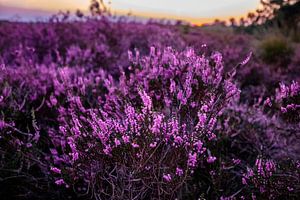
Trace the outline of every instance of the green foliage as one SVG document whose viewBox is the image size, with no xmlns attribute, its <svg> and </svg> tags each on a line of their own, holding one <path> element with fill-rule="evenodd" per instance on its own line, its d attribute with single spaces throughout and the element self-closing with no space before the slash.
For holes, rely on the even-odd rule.
<svg viewBox="0 0 300 200">
<path fill-rule="evenodd" d="M 279 37 L 275 37 L 273 36 L 263 40 L 259 46 L 259 49 L 260 55 L 264 62 L 268 63 L 269 64 L 278 64 L 283 66 L 289 63 L 291 56 L 293 53 L 293 49 L 287 40 L 283 38 Z"/>
</svg>

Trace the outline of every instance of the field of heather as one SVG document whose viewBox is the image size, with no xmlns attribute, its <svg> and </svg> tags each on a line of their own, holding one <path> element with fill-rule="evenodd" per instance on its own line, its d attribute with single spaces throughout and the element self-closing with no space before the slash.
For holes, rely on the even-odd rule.
<svg viewBox="0 0 300 200">
<path fill-rule="evenodd" d="M 300 44 L 275 32 L 248 33 L 219 25 L 203 27 L 153 22 L 139 23 L 123 19 L 113 20 L 104 16 L 82 20 L 65 20 L 58 17 L 46 22 L 33 22 L 29 23 L 0 21 L 0 199 L 111 199 L 115 200 L 166 199 L 218 199 L 222 200 L 249 199 L 299 199 L 300 195 Z"/>
</svg>

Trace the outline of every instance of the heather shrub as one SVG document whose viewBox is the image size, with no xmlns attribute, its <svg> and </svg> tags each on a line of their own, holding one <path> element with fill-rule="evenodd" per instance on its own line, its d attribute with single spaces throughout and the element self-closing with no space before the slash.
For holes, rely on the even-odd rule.
<svg viewBox="0 0 300 200">
<path fill-rule="evenodd" d="M 280 87 L 276 90 L 276 95 L 274 101 L 276 108 L 281 111 L 281 116 L 287 121 L 296 123 L 300 121 L 300 87 L 298 82 L 294 81 L 289 85 L 285 85 L 284 83 L 280 83 Z M 270 101 L 270 107 L 272 103 Z"/>
<path fill-rule="evenodd" d="M 282 38 L 265 39 L 257 50 L 251 48 L 255 36 L 234 32 L 226 27 L 227 34 L 208 28 L 185 26 L 187 30 L 182 30 L 182 25 L 161 24 L 153 22 L 142 24 L 130 22 L 125 18 L 111 18 L 103 16 L 83 17 L 79 20 L 66 20 L 64 14 L 46 22 L 31 23 L 7 22 L 0 23 L 0 126 L 0 195 L 7 199 L 58 199 L 176 199 L 296 199 L 299 195 L 299 103 L 299 47 L 295 45 L 294 55 L 288 41 Z M 262 56 L 265 51 L 267 59 Z"/>
<path fill-rule="evenodd" d="M 223 133 L 223 137 L 218 140 L 223 143 L 222 151 L 228 152 L 226 154 L 227 160 L 231 158 L 239 161 L 237 165 L 230 169 L 227 167 L 223 171 L 223 176 L 228 176 L 240 183 L 236 185 L 229 181 L 226 183 L 236 192 L 232 197 L 232 192 L 227 194 L 225 191 L 226 198 L 241 197 L 239 198 L 276 199 L 284 198 L 287 199 L 294 199 L 298 196 L 300 191 L 299 182 L 299 165 L 298 165 L 300 149 L 299 148 L 299 131 L 298 95 L 298 83 L 294 80 L 291 85 L 280 84 L 273 96 L 268 96 L 269 92 L 262 92 L 254 102 L 250 104 L 240 102 L 229 106 L 224 110 L 217 127 L 217 132 Z M 228 166 L 228 161 L 223 163 Z"/>
<path fill-rule="evenodd" d="M 44 198 L 46 194 L 49 196 L 57 197 L 64 193 L 54 192 L 51 174 L 49 174 L 49 163 L 46 156 L 50 153 L 51 144 L 49 136 L 48 129 L 59 127 L 57 119 L 59 113 L 58 107 L 63 106 L 67 106 L 66 101 L 68 93 L 81 95 L 86 100 L 82 102 L 88 107 L 93 107 L 98 100 L 93 95 L 101 97 L 103 93 L 103 88 L 99 87 L 95 88 L 94 84 L 100 84 L 104 76 L 105 72 L 101 70 L 97 71 L 87 71 L 86 69 L 77 67 L 70 68 L 66 67 L 61 68 L 53 63 L 49 66 L 39 65 L 23 60 L 20 66 L 1 65 L 0 84 L 0 107 L 1 111 L 0 122 L 0 147 L 2 160 L 0 166 L 0 175 L 3 180 L 3 185 L 13 186 L 2 190 L 1 193 L 8 198 L 15 198 L 14 195 L 24 195 L 24 198 Z"/>
<path fill-rule="evenodd" d="M 218 117 L 224 107 L 240 93 L 230 78 L 224 79 L 221 55 L 217 53 L 208 58 L 196 55 L 191 48 L 180 53 L 168 47 L 162 51 L 152 48 L 149 56 L 140 57 L 136 51 L 129 70 L 133 71 L 126 76 L 125 71 L 118 82 L 114 82 L 109 76 L 104 82 L 108 92 L 105 102 L 97 108 L 85 108 L 81 103 L 80 97 L 69 96 L 70 108 L 60 108 L 60 123 L 59 132 L 51 131 L 49 133 L 56 148 L 52 150 L 53 172 L 57 174 L 56 184 L 71 187 L 86 188 L 81 193 L 92 195 L 96 198 L 129 199 L 136 198 L 142 199 L 149 198 L 174 198 L 190 178 L 196 166 L 201 165 L 205 166 L 215 162 L 217 158 L 210 151 L 210 143 L 217 137 L 213 131 Z M 129 52 L 129 57 L 134 56 Z"/>
<path fill-rule="evenodd" d="M 274 113 L 271 111 L 265 112 L 264 106 L 259 106 L 255 105 L 251 107 L 243 104 L 229 108 L 225 113 L 225 116 L 222 127 L 224 134 L 229 136 L 233 143 L 247 160 L 252 159 L 260 154 L 276 159 L 283 159 L 288 158 L 299 159 L 298 155 L 300 150 L 298 146 L 299 141 L 298 136 L 299 128 L 297 122 L 291 123 L 285 121 L 280 117 L 281 113 L 279 112 Z"/>
<path fill-rule="evenodd" d="M 243 197 L 256 199 L 279 199 L 283 198 L 288 199 L 297 199 L 300 193 L 299 180 L 299 162 L 288 160 L 282 161 L 278 163 L 271 159 L 267 159 L 260 156 L 255 160 L 255 163 L 253 167 L 248 167 L 242 178 L 242 184 L 248 186 L 245 190 L 250 190 L 248 195 Z"/>
<path fill-rule="evenodd" d="M 47 147 L 47 137 L 45 137 L 44 132 L 39 130 L 38 128 L 33 114 L 32 124 L 28 124 L 28 131 L 23 131 L 16 128 L 16 127 L 20 122 L 16 120 L 16 122 L 9 121 L 1 116 L 0 124 L 0 146 L 1 156 L 0 167 L 1 189 L 0 193 L 3 199 L 25 199 L 30 198 L 41 199 L 45 196 L 52 197 L 59 195 L 49 187 L 51 179 L 48 175 L 48 164 L 43 158 L 44 154 L 41 150 Z M 36 129 L 34 131 L 33 125 Z"/>
<path fill-rule="evenodd" d="M 280 82 L 278 89 L 277 87 L 273 94 L 268 91 L 260 89 L 257 93 L 251 92 L 257 96 L 253 102 L 241 102 L 227 107 L 220 124 L 221 129 L 230 136 L 233 140 L 237 139 L 234 145 L 239 145 L 239 148 L 245 148 L 247 153 L 247 144 L 249 144 L 249 155 L 259 155 L 263 154 L 275 159 L 283 159 L 287 157 L 295 159 L 299 159 L 298 137 L 299 129 L 299 99 L 298 95 L 299 91 L 299 84 L 295 80 L 289 85 Z"/>
<path fill-rule="evenodd" d="M 147 54 L 151 46 L 162 48 L 166 46 L 173 46 L 179 49 L 184 48 L 184 43 L 178 34 L 159 24 L 151 23 L 145 25 L 132 22 L 128 22 L 121 19 L 115 19 L 115 23 L 105 17 L 97 19 L 87 17 L 84 22 L 79 20 L 70 22 L 65 20 L 59 21 L 32 23 L 6 23 L 0 24 L 0 33 L 3 37 L 0 38 L 1 55 L 5 64 L 12 65 L 22 63 L 17 59 L 30 60 L 34 63 L 47 65 L 53 63 L 64 66 L 79 66 L 83 65 L 87 68 L 92 69 L 107 69 L 112 73 L 118 73 L 118 68 L 129 64 L 127 56 L 127 51 L 135 48 L 139 48 L 142 54 Z M 23 55 L 18 55 L 20 51 Z M 160 35 L 156 35 L 159 31 Z"/>
<path fill-rule="evenodd" d="M 255 39 L 250 35 L 235 33 L 230 29 L 228 28 L 225 29 L 226 34 L 220 34 L 220 30 L 210 30 L 210 27 L 205 28 L 205 27 L 200 28 L 196 27 L 194 28 L 190 28 L 190 31 L 187 33 L 182 33 L 182 37 L 184 40 L 187 46 L 190 46 L 194 48 L 196 52 L 204 53 L 207 55 L 211 55 L 214 51 L 218 50 L 222 54 L 224 58 L 224 63 L 225 71 L 230 71 L 233 66 L 240 61 L 240 57 L 246 57 L 249 53 L 249 52 L 253 50 L 252 41 Z"/>
<path fill-rule="evenodd" d="M 220 160 L 220 166 L 212 169 L 211 173 L 207 173 L 206 177 L 195 173 L 196 180 L 194 184 L 201 184 L 200 180 L 206 178 L 206 184 L 210 184 L 211 188 L 206 194 L 211 198 L 217 195 L 227 199 L 252 199 L 250 198 L 259 199 L 296 199 L 300 192 L 299 181 L 299 165 L 297 164 L 299 159 L 299 126 L 295 124 L 286 123 L 276 116 L 270 116 L 263 112 L 262 108 L 250 108 L 246 105 L 240 105 L 239 107 L 235 106 L 230 109 L 226 109 L 218 124 L 216 133 L 220 136 L 217 143 Z"/>
<path fill-rule="evenodd" d="M 262 41 L 260 45 L 258 50 L 263 61 L 270 64 L 277 64 L 277 65 L 285 67 L 290 61 L 293 51 L 292 47 L 290 45 L 286 39 L 279 37 L 271 37 Z"/>
</svg>

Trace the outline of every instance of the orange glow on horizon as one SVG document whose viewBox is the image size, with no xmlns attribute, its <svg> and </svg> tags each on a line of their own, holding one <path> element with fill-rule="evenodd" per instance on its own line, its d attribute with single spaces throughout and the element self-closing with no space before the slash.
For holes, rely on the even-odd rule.
<svg viewBox="0 0 300 200">
<path fill-rule="evenodd" d="M 73 0 L 66 4 L 66 1 L 58 0 L 53 0 L 46 2 L 35 0 L 25 0 L 22 2 L 15 2 L 12 0 L 0 0 L 0 7 L 4 5 L 9 5 L 6 7 L 14 7 L 17 9 L 22 9 L 30 11 L 34 11 L 38 10 L 41 11 L 50 12 L 54 14 L 61 10 L 68 10 L 74 13 L 78 8 L 87 14 L 90 1 Z M 193 25 L 201 25 L 211 23 L 217 19 L 219 20 L 228 22 L 230 18 L 234 18 L 238 21 L 242 17 L 246 17 L 249 12 L 253 12 L 256 10 L 250 10 L 246 13 L 242 15 L 230 16 L 226 15 L 213 17 L 194 17 L 167 13 L 154 11 L 144 12 L 146 11 L 132 10 L 133 11 L 122 9 L 112 9 L 109 4 L 108 7 L 111 11 L 112 14 L 121 15 L 125 16 L 129 14 L 134 17 L 138 17 L 154 19 L 175 20 L 180 20 L 189 23 Z M 258 3 L 257 8 L 261 7 Z M 65 7 L 67 9 L 61 9 Z"/>
<path fill-rule="evenodd" d="M 235 18 L 238 22 L 239 19 L 247 17 L 248 13 L 253 12 L 255 12 L 255 10 L 250 10 L 246 13 L 244 15 L 234 16 L 225 16 L 208 18 L 202 17 L 187 17 L 181 16 L 171 15 L 160 13 L 156 13 L 152 12 L 152 13 L 143 12 L 139 12 L 135 11 L 136 12 L 130 12 L 123 10 L 113 10 L 112 12 L 113 14 L 125 16 L 129 14 L 132 16 L 147 18 L 151 19 L 155 19 L 174 20 L 179 20 L 190 23 L 192 25 L 200 26 L 206 24 L 212 23 L 216 20 L 218 20 L 228 22 L 231 18 Z"/>
</svg>

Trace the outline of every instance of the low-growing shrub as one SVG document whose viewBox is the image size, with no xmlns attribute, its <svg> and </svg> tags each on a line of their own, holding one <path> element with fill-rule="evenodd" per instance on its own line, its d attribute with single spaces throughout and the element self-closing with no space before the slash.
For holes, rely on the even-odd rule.
<svg viewBox="0 0 300 200">
<path fill-rule="evenodd" d="M 85 109 L 80 102 L 80 97 L 70 96 L 69 99 L 76 98 L 77 100 L 70 102 L 70 107 L 66 109 L 60 109 L 60 127 L 59 132 L 53 131 L 50 136 L 56 148 L 52 150 L 53 172 L 57 174 L 56 184 L 68 187 L 84 187 L 86 191 L 80 191 L 98 198 L 122 199 L 175 198 L 184 185 L 191 177 L 195 168 L 200 165 L 205 166 L 215 162 L 217 158 L 209 151 L 210 143 L 216 139 L 214 128 L 219 115 L 224 107 L 233 99 L 238 96 L 239 91 L 229 76 L 226 80 L 222 68 L 222 56 L 218 53 L 213 54 L 210 58 L 196 55 L 192 48 L 180 53 L 168 47 L 162 51 L 152 48 L 149 56 L 141 57 L 135 51 L 135 58 L 131 58 L 133 63 L 130 68 L 132 72 L 127 76 L 123 73 L 118 83 L 108 78 L 105 82 L 108 92 L 105 103 L 94 109 Z M 129 56 L 133 56 L 130 51 Z"/>
<path fill-rule="evenodd" d="M 187 27 L 189 31 L 182 33 L 181 26 L 151 22 L 144 24 L 128 22 L 125 18 L 111 21 L 105 17 L 87 18 L 78 21 L 55 21 L 39 23 L 18 23 L 6 22 L 0 23 L 0 157 L 0 195 L 5 199 L 195 199 L 297 199 L 300 190 L 299 181 L 299 103 L 299 48 L 297 47 L 290 63 L 291 49 L 288 41 L 281 38 L 267 39 L 257 51 L 250 53 L 253 36 L 236 33 L 225 34 L 196 27 Z M 239 64 L 241 58 L 248 54 L 247 58 Z M 264 51 L 266 60 L 261 56 Z"/>
<path fill-rule="evenodd" d="M 267 38 L 261 42 L 261 43 L 258 50 L 263 61 L 269 64 L 276 64 L 283 67 L 284 68 L 290 61 L 291 57 L 293 53 L 293 48 L 292 48 L 287 40 L 283 38 L 279 37 L 276 37 L 272 36 L 274 37 Z"/>
</svg>

